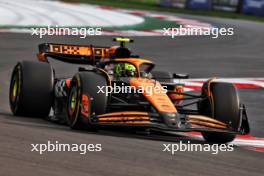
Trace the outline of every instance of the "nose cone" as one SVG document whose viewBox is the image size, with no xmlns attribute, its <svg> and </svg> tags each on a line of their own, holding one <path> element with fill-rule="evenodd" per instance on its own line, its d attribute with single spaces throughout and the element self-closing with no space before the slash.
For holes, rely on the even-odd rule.
<svg viewBox="0 0 264 176">
<path fill-rule="evenodd" d="M 161 117 L 166 125 L 169 127 L 174 128 L 180 128 L 181 123 L 180 118 L 178 113 L 160 113 Z"/>
</svg>

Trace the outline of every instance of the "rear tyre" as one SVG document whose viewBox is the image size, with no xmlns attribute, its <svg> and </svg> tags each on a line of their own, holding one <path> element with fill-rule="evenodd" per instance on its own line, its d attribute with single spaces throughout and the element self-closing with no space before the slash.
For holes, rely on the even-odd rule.
<svg viewBox="0 0 264 176">
<path fill-rule="evenodd" d="M 107 104 L 107 97 L 105 93 L 98 93 L 98 86 L 107 86 L 107 82 L 104 76 L 97 73 L 91 72 L 79 72 L 72 79 L 69 93 L 67 105 L 68 123 L 71 128 L 79 130 L 84 129 L 91 131 L 95 131 L 98 129 L 93 125 L 91 123 L 91 116 L 103 114 L 106 112 Z"/>
<path fill-rule="evenodd" d="M 235 131 L 239 128 L 240 120 L 240 112 L 239 105 L 240 107 L 239 98 L 236 89 L 234 85 L 230 83 L 226 83 L 214 82 L 210 84 L 210 86 L 212 97 L 207 101 L 203 101 L 203 102 L 199 104 L 199 109 L 201 114 L 208 116 L 225 123 L 230 125 L 233 130 Z M 230 142 L 234 140 L 236 136 L 236 134 L 231 133 L 209 132 L 202 132 L 204 139 L 208 142 L 221 143 L 225 143 Z M 206 86 L 206 82 L 203 88 L 203 94 L 205 93 L 207 85 Z"/>
<path fill-rule="evenodd" d="M 28 61 L 24 61 L 18 63 L 14 68 L 12 73 L 9 92 L 9 98 L 10 106 L 12 113 L 16 116 L 25 116 L 44 117 L 48 116 L 52 105 L 53 97 L 53 85 L 54 81 L 52 69 L 48 63 L 36 62 Z"/>
</svg>

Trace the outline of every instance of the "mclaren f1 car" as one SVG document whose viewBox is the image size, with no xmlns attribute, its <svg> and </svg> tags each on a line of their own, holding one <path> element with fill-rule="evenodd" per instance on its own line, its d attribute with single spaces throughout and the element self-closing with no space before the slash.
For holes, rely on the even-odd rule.
<svg viewBox="0 0 264 176">
<path fill-rule="evenodd" d="M 109 47 L 101 47 L 90 45 L 76 45 L 49 43 L 44 43 L 39 45 L 38 62 L 30 61 L 21 61 L 14 67 L 11 78 L 9 98 L 11 110 L 15 116 L 52 117 L 66 122 L 73 129 L 85 129 L 94 131 L 107 126 L 152 130 L 184 132 L 194 131 L 201 132 L 205 140 L 209 142 L 220 143 L 226 143 L 232 141 L 237 134 L 249 134 L 249 126 L 245 106 L 241 103 L 236 89 L 234 85 L 230 83 L 218 82 L 216 78 L 208 79 L 203 85 L 200 93 L 188 92 L 184 91 L 184 84 L 176 80 L 188 79 L 188 75 L 171 73 L 164 71 L 155 71 L 153 62 L 132 55 L 130 50 L 125 45 L 126 42 L 132 42 L 133 40 L 121 37 L 113 39 L 121 45 Z M 50 63 L 50 58 L 69 63 L 76 64 L 81 64 L 77 72 L 72 78 L 61 78 L 56 76 L 55 71 Z M 128 92 L 113 91 L 116 86 L 123 86 L 127 87 L 132 86 L 135 90 Z M 152 91 L 150 96 L 147 91 L 136 91 L 140 88 L 146 88 L 154 90 L 158 89 L 163 91 Z M 109 93 L 108 89 L 113 90 Z"/>
</svg>

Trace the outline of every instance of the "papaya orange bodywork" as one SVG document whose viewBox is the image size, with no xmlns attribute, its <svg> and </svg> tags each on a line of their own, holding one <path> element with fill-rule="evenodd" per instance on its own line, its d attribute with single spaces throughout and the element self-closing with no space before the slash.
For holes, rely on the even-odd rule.
<svg viewBox="0 0 264 176">
<path fill-rule="evenodd" d="M 132 111 L 125 111 L 123 112 L 117 112 L 109 113 L 96 116 L 100 118 L 106 117 L 115 116 L 125 116 L 129 115 L 140 116 L 148 116 L 148 113 L 144 112 Z"/>
<path fill-rule="evenodd" d="M 213 128 L 227 129 L 227 127 L 225 126 L 212 123 L 205 122 L 197 120 L 189 120 L 188 122 L 192 124 L 200 125 Z"/>
<path fill-rule="evenodd" d="M 39 53 L 37 53 L 37 57 L 39 61 L 43 62 L 47 62 L 47 59 L 45 53 L 41 52 Z"/>
<path fill-rule="evenodd" d="M 168 94 L 172 101 L 173 100 L 175 102 L 182 100 L 184 97 L 182 93 L 184 92 L 184 87 L 180 85 L 176 85 L 174 88 L 173 92 L 172 92 Z"/>
<path fill-rule="evenodd" d="M 89 117 L 89 99 L 87 95 L 82 95 L 82 101 L 81 114 L 85 117 Z"/>
<path fill-rule="evenodd" d="M 159 112 L 172 113 L 176 113 L 177 111 L 175 107 L 165 92 L 161 91 L 157 92 L 152 90 L 152 95 L 150 96 L 148 95 L 146 91 L 145 91 L 142 93 L 145 97 Z M 131 86 L 135 86 L 136 88 L 140 87 L 144 87 L 144 88 L 148 87 L 152 87 L 154 89 L 159 88 L 159 90 L 162 90 L 163 88 L 159 82 L 154 80 L 152 80 L 145 78 L 134 78 L 130 80 L 130 84 Z"/>
<path fill-rule="evenodd" d="M 226 124 L 217 120 L 213 119 L 209 117 L 197 115 L 190 115 L 187 117 L 191 120 L 198 120 L 208 122 L 215 123 L 220 125 L 227 126 Z"/>
</svg>

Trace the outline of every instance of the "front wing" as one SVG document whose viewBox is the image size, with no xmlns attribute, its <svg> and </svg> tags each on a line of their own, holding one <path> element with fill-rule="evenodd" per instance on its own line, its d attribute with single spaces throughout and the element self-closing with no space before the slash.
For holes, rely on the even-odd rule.
<svg viewBox="0 0 264 176">
<path fill-rule="evenodd" d="M 232 129 L 229 125 L 209 117 L 200 115 L 185 115 L 179 114 L 180 118 L 180 123 L 174 127 L 169 126 L 160 119 L 158 113 L 139 112 L 135 111 L 116 112 L 103 114 L 104 115 L 92 116 L 91 119 L 91 123 L 95 125 L 112 126 L 140 127 L 145 128 L 151 129 L 155 129 L 167 131 L 176 131 L 181 132 L 196 131 L 200 132 L 207 131 L 215 132 L 234 133 L 246 134 L 249 133 L 249 128 L 248 126 L 246 113 L 243 109 L 243 113 L 241 115 L 241 128 L 237 130 Z"/>
</svg>

